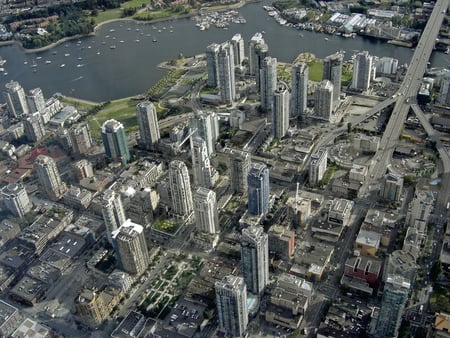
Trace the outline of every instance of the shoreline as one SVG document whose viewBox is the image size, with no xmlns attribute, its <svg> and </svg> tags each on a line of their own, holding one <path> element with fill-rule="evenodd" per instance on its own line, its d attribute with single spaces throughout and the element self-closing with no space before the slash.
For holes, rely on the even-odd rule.
<svg viewBox="0 0 450 338">
<path fill-rule="evenodd" d="M 40 48 L 28 49 L 24 48 L 21 42 L 14 40 L 0 42 L 0 47 L 9 45 L 16 44 L 27 54 L 36 53 L 46 51 L 52 49 L 52 48 L 71 40 L 83 38 L 84 37 L 95 36 L 98 29 L 104 25 L 115 22 L 126 21 L 132 21 L 138 24 L 153 24 L 155 23 L 183 19 L 192 17 L 198 14 L 199 12 L 204 11 L 226 10 L 226 8 L 217 9 L 217 8 L 212 7 L 210 8 L 205 8 L 197 9 L 191 13 L 149 20 L 139 20 L 132 18 L 119 18 L 107 20 L 100 23 L 95 26 L 93 32 L 86 34 L 80 34 L 68 37 L 63 38 L 48 45 Z M 241 0 L 234 4 L 228 5 L 227 8 L 241 8 L 247 4 L 262 1 L 260 0 Z"/>
</svg>

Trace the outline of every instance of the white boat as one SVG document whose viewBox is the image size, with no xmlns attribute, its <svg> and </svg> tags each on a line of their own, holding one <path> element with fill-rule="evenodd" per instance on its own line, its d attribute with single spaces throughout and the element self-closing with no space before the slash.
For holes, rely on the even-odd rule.
<svg viewBox="0 0 450 338">
<path fill-rule="evenodd" d="M 62 68 L 65 67 L 65 64 L 62 64 L 58 67 Z"/>
<path fill-rule="evenodd" d="M 85 65 L 81 64 L 77 64 L 77 68 L 83 67 Z"/>
<path fill-rule="evenodd" d="M 124 43 L 124 40 L 121 40 L 118 42 L 123 43 Z"/>
<path fill-rule="evenodd" d="M 96 54 L 99 55 L 101 54 L 99 50 Z"/>
<path fill-rule="evenodd" d="M 35 58 L 38 60 L 43 59 L 41 58 L 43 57 L 39 56 Z"/>
<path fill-rule="evenodd" d="M 24 61 L 24 65 L 27 65 L 28 63 L 28 61 Z"/>
<path fill-rule="evenodd" d="M 116 46 L 115 45 L 111 45 L 110 48 L 111 49 L 116 49 Z"/>
<path fill-rule="evenodd" d="M 70 56 L 70 53 L 66 53 L 65 55 L 66 57 Z"/>
<path fill-rule="evenodd" d="M 50 64 L 52 62 L 50 60 L 46 60 L 45 62 L 46 64 Z"/>
</svg>

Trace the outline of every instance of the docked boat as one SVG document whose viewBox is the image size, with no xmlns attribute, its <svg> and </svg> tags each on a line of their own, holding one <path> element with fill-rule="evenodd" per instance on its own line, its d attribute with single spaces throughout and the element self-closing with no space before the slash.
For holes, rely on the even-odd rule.
<svg viewBox="0 0 450 338">
<path fill-rule="evenodd" d="M 50 60 L 46 60 L 45 63 L 47 64 L 51 64 L 51 61 Z"/>
<path fill-rule="evenodd" d="M 116 49 L 116 46 L 115 45 L 111 45 L 110 48 L 111 49 Z"/>
</svg>

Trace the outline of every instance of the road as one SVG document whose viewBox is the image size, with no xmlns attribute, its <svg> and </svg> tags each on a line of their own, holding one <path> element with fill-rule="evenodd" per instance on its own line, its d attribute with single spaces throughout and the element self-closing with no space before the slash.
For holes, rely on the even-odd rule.
<svg viewBox="0 0 450 338">
<path fill-rule="evenodd" d="M 378 152 L 375 155 L 375 164 L 369 168 L 369 174 L 372 180 L 366 180 L 360 190 L 361 197 L 365 194 L 371 184 L 380 179 L 385 174 L 387 166 L 390 162 L 395 146 L 397 143 L 412 102 L 410 101 L 415 98 L 420 88 L 433 48 L 448 7 L 449 0 L 438 0 L 435 4 L 433 11 L 419 41 L 404 79 L 398 91 L 393 98 L 396 99 L 394 108 L 383 135 Z"/>
</svg>

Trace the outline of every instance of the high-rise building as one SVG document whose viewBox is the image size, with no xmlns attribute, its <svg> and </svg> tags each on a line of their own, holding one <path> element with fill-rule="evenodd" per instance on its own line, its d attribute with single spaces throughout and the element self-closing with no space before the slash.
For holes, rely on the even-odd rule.
<svg viewBox="0 0 450 338">
<path fill-rule="evenodd" d="M 46 132 L 44 126 L 41 116 L 40 112 L 36 112 L 34 113 L 29 115 L 25 118 L 23 119 L 24 129 L 25 134 L 28 140 L 35 142 L 39 141 L 40 140 L 44 137 Z"/>
<path fill-rule="evenodd" d="M 206 112 L 198 111 L 190 121 L 190 130 L 196 130 L 195 136 L 201 137 L 206 143 L 208 155 L 215 154 L 215 144 L 218 138 L 219 134 L 219 129 L 218 116 L 213 112 Z"/>
<path fill-rule="evenodd" d="M 230 154 L 230 186 L 233 193 L 246 194 L 248 189 L 247 178 L 250 166 L 250 155 L 246 152 L 236 150 L 232 150 Z"/>
<path fill-rule="evenodd" d="M 286 134 L 289 127 L 289 110 L 290 96 L 289 92 L 288 87 L 284 82 L 279 82 L 275 89 L 273 102 L 272 117 L 272 128 L 273 138 L 279 139 L 283 138 Z"/>
<path fill-rule="evenodd" d="M 234 65 L 238 67 L 242 65 L 242 61 L 243 62 L 245 57 L 244 44 L 244 40 L 241 35 L 241 34 L 237 33 L 232 37 L 231 42 L 233 49 L 234 61 Z"/>
<path fill-rule="evenodd" d="M 277 84 L 277 58 L 267 57 L 262 61 L 264 62 L 260 71 L 260 95 L 261 107 L 267 111 L 272 109 L 273 99 L 274 92 Z"/>
<path fill-rule="evenodd" d="M 119 160 L 125 165 L 130 159 L 130 154 L 124 127 L 123 124 L 113 119 L 111 119 L 104 122 L 101 128 L 101 132 L 106 156 L 114 160 Z"/>
<path fill-rule="evenodd" d="M 85 159 L 81 159 L 73 164 L 74 172 L 75 172 L 75 176 L 80 180 L 85 178 L 94 176 L 93 168 L 92 163 Z"/>
<path fill-rule="evenodd" d="M 10 183 L 1 189 L 1 195 L 3 199 L 3 203 L 7 210 L 8 210 L 16 217 L 21 218 L 32 209 L 32 204 L 29 199 L 28 195 L 25 189 L 21 183 Z"/>
<path fill-rule="evenodd" d="M 193 201 L 194 205 L 195 221 L 198 229 L 203 232 L 208 233 L 217 233 L 220 231 L 219 227 L 219 223 L 217 205 L 216 196 L 215 192 L 209 189 L 202 187 L 197 187 L 193 193 Z"/>
<path fill-rule="evenodd" d="M 224 42 L 220 47 L 217 60 L 218 60 L 218 78 L 221 100 L 224 103 L 231 103 L 235 100 L 236 96 L 235 80 L 233 46 L 228 42 Z"/>
<path fill-rule="evenodd" d="M 226 334 L 232 337 L 239 337 L 243 336 L 247 328 L 248 322 L 247 297 L 246 285 L 245 284 L 243 278 L 235 276 L 226 276 L 224 279 L 215 283 L 216 299 L 216 303 L 220 329 L 224 330 Z"/>
<path fill-rule="evenodd" d="M 397 73 L 398 63 L 398 59 L 395 59 L 391 57 L 381 57 L 375 61 L 376 74 L 381 75 L 390 75 L 395 74 Z"/>
<path fill-rule="evenodd" d="M 368 91 L 371 79 L 371 75 L 373 71 L 372 56 L 366 51 L 362 51 L 364 52 L 359 52 L 356 56 L 354 60 L 353 75 L 351 87 L 353 89 L 363 91 Z"/>
<path fill-rule="evenodd" d="M 141 275 L 147 268 L 149 264 L 149 256 L 144 234 L 144 230 L 143 226 L 132 222 L 128 218 L 120 227 L 112 233 L 113 246 L 117 252 L 122 270 L 133 275 Z"/>
<path fill-rule="evenodd" d="M 121 225 L 125 223 L 126 219 L 125 213 L 120 195 L 111 189 L 107 189 L 103 194 L 102 199 L 102 211 L 103 219 L 105 223 L 107 239 L 112 245 L 112 236 L 113 232 L 117 230 Z"/>
<path fill-rule="evenodd" d="M 86 122 L 76 124 L 72 125 L 69 131 L 70 141 L 71 139 L 72 152 L 75 157 L 86 155 L 90 149 L 93 145 L 93 143 L 89 126 L 90 125 Z"/>
<path fill-rule="evenodd" d="M 91 327 L 97 327 L 106 319 L 109 314 L 107 304 L 105 304 L 102 294 L 95 289 L 94 290 L 86 289 L 82 289 L 77 296 L 74 301 L 75 305 L 76 313 L 84 323 Z"/>
<path fill-rule="evenodd" d="M 192 140 L 192 168 L 194 180 L 194 185 L 209 188 L 213 186 L 211 166 L 207 150 L 206 143 L 201 137 L 196 136 Z"/>
<path fill-rule="evenodd" d="M 265 43 L 258 43 L 254 46 L 255 56 L 255 78 L 256 88 L 260 89 L 261 85 L 261 70 L 263 66 L 264 62 L 264 59 L 269 56 L 269 49 L 267 44 Z"/>
<path fill-rule="evenodd" d="M 314 94 L 315 102 L 315 117 L 328 121 L 330 121 L 332 116 L 333 110 L 333 99 L 334 87 L 332 83 L 328 80 L 321 81 Z"/>
<path fill-rule="evenodd" d="M 305 113 L 307 106 L 308 85 L 309 69 L 307 63 L 300 62 L 293 65 L 292 70 L 292 82 L 291 89 L 292 87 L 291 102 L 291 112 L 290 116 L 293 117 L 301 116 Z"/>
<path fill-rule="evenodd" d="M 38 155 L 34 163 L 34 168 L 37 175 L 40 186 L 42 190 L 47 196 L 50 200 L 57 200 L 62 198 L 67 189 L 66 185 L 61 179 L 57 166 L 55 162 L 51 157 L 44 155 Z"/>
<path fill-rule="evenodd" d="M 34 113 L 38 112 L 41 114 L 43 114 L 45 110 L 46 106 L 46 104 L 44 96 L 42 90 L 39 88 L 34 88 L 29 91 L 29 95 L 25 97 L 27 101 L 30 113 Z"/>
<path fill-rule="evenodd" d="M 254 35 L 250 40 L 248 46 L 248 59 L 249 75 L 254 76 L 259 72 L 259 69 L 256 60 L 257 59 L 256 55 L 255 46 L 258 44 L 263 44 L 265 43 L 261 33 L 257 31 Z"/>
<path fill-rule="evenodd" d="M 268 283 L 269 277 L 269 255 L 268 236 L 264 231 L 262 227 L 255 226 L 251 226 L 242 230 L 241 245 L 241 257 L 243 277 L 248 291 L 259 296 L 263 293 L 264 289 Z"/>
<path fill-rule="evenodd" d="M 311 155 L 311 159 L 310 163 L 308 181 L 309 179 L 309 184 L 313 185 L 319 182 L 323 177 L 327 169 L 327 150 L 324 148 L 320 148 L 317 152 Z"/>
<path fill-rule="evenodd" d="M 208 87 L 214 88 L 218 86 L 219 85 L 218 74 L 218 56 L 220 48 L 220 45 L 216 43 L 212 43 L 207 47 L 206 51 L 207 73 L 208 75 L 207 79 L 207 83 Z"/>
<path fill-rule="evenodd" d="M 396 275 L 389 275 L 386 281 L 382 297 L 381 305 L 375 330 L 375 337 L 397 337 L 402 318 L 404 312 L 410 289 L 410 282 L 402 276 Z"/>
<path fill-rule="evenodd" d="M 387 174 L 384 179 L 384 183 L 381 188 L 381 197 L 386 200 L 391 201 L 399 201 L 401 197 L 404 179 L 403 178 L 393 174 Z"/>
<path fill-rule="evenodd" d="M 344 56 L 342 52 L 338 52 L 329 56 L 324 59 L 323 70 L 323 80 L 329 80 L 333 85 L 334 90 L 333 91 L 333 101 L 338 102 L 340 97 L 341 89 L 342 68 Z"/>
<path fill-rule="evenodd" d="M 437 99 L 438 102 L 443 105 L 450 105 L 450 73 L 446 73 L 448 74 L 442 79 L 439 93 Z"/>
<path fill-rule="evenodd" d="M 153 103 L 149 101 L 145 101 L 140 103 L 136 106 L 138 127 L 139 125 L 140 143 L 148 150 L 155 150 L 158 142 L 160 138 L 160 134 L 156 109 Z"/>
<path fill-rule="evenodd" d="M 19 117 L 23 115 L 29 115 L 29 108 L 26 100 L 26 96 L 23 88 L 17 81 L 11 81 L 4 85 L 6 89 L 4 93 L 10 117 Z"/>
<path fill-rule="evenodd" d="M 265 164 L 256 163 L 252 163 L 249 171 L 247 179 L 248 187 L 248 210 L 250 214 L 257 215 L 266 215 L 269 209 L 269 170 Z"/>
<path fill-rule="evenodd" d="M 188 170 L 184 162 L 177 160 L 172 160 L 169 165 L 169 181 L 170 193 L 172 204 L 173 213 L 178 216 L 183 217 L 191 217 L 193 210 L 193 204 L 191 188 L 189 175 Z"/>
</svg>

